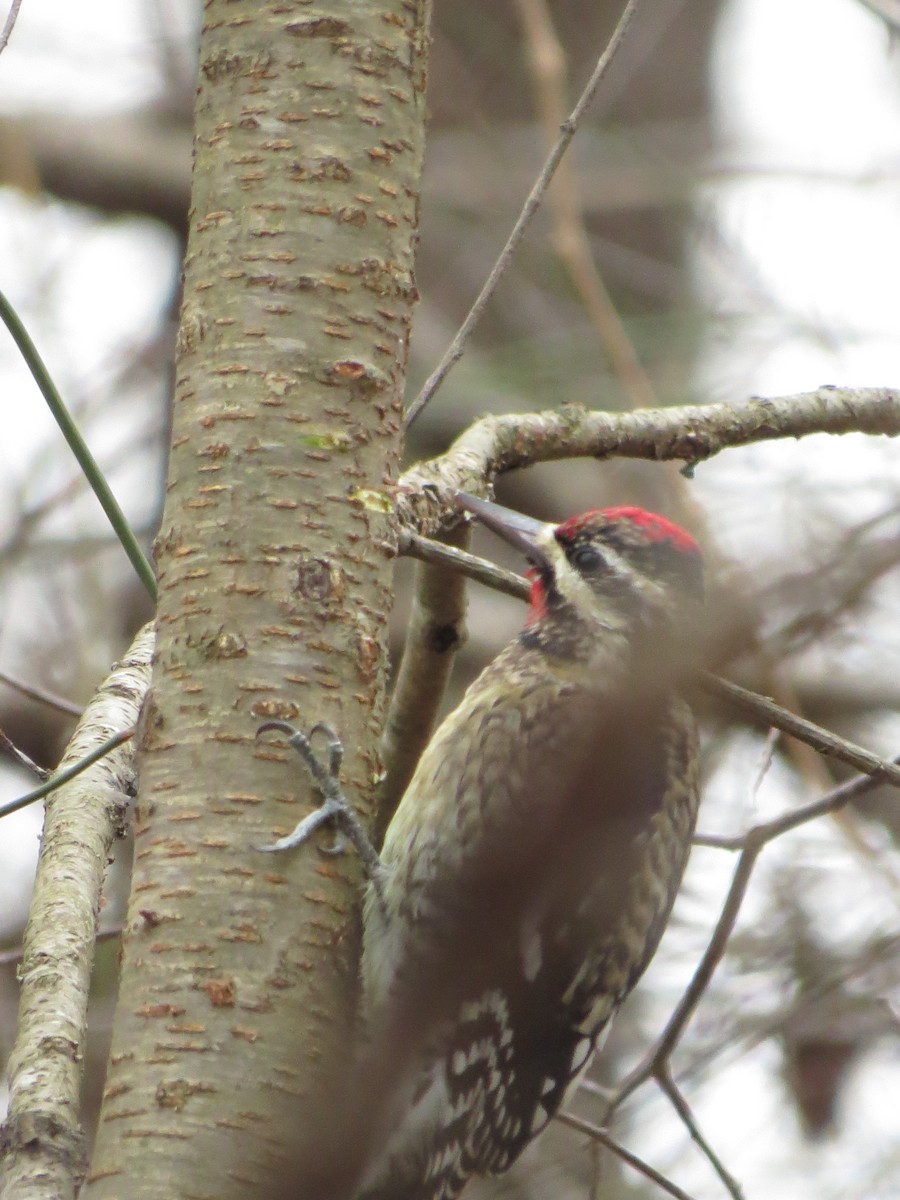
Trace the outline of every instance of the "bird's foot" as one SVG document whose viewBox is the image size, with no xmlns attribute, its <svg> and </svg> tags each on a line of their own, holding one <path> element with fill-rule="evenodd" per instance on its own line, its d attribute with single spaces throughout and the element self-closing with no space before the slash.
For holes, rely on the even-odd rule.
<svg viewBox="0 0 900 1200">
<path fill-rule="evenodd" d="M 331 824 L 337 834 L 334 845 L 321 848 L 324 853 L 336 855 L 343 852 L 348 841 L 354 846 L 372 883 L 379 892 L 381 865 L 378 855 L 361 823 L 343 793 L 339 777 L 343 756 L 343 744 L 328 724 L 318 723 L 306 734 L 284 721 L 269 721 L 259 726 L 256 736 L 274 730 L 287 735 L 289 743 L 300 755 L 309 773 L 324 798 L 319 808 L 302 819 L 291 832 L 273 843 L 255 847 L 261 852 L 274 853 L 292 849 L 308 841 L 312 834 L 325 824 Z M 312 746 L 312 739 L 318 734 L 323 735 L 327 742 L 328 754 L 327 762 L 319 759 Z"/>
</svg>

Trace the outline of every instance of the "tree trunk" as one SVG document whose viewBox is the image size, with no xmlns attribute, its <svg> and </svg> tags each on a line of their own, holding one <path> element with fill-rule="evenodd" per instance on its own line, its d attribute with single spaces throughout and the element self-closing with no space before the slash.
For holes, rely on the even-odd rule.
<svg viewBox="0 0 900 1200">
<path fill-rule="evenodd" d="M 327 720 L 346 743 L 343 780 L 348 796 L 367 814 L 380 769 L 376 746 L 382 721 L 394 527 L 391 486 L 399 463 L 402 385 L 415 284 L 412 267 L 423 145 L 428 0 L 356 0 L 323 13 L 299 2 L 262 6 L 254 0 L 207 0 L 196 116 L 195 161 L 167 499 L 157 550 L 160 590 L 157 658 L 142 734 L 134 875 L 109 1071 L 88 1193 L 92 1197 L 271 1195 L 286 1160 L 292 1163 L 294 1195 L 315 1195 L 315 1148 L 326 1145 L 349 1043 L 356 978 L 359 866 L 355 856 L 323 857 L 313 845 L 274 860 L 253 848 L 286 831 L 318 800 L 297 759 L 276 737 L 253 742 L 259 721 L 279 717 L 305 728 Z"/>
</svg>

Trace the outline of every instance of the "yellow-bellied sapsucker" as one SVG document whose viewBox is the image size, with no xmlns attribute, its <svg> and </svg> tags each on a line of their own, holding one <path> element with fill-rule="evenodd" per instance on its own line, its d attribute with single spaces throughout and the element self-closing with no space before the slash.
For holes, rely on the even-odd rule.
<svg viewBox="0 0 900 1200">
<path fill-rule="evenodd" d="M 479 500 L 461 496 L 458 502 L 529 558 L 532 587 L 528 620 L 521 634 L 484 671 L 433 736 L 388 828 L 379 858 L 364 842 L 352 818 L 338 822 L 362 849 L 372 881 L 365 901 L 362 976 L 368 1057 L 380 1115 L 373 1126 L 357 1196 L 363 1200 L 453 1200 L 471 1176 L 503 1172 L 557 1111 L 567 1087 L 590 1058 L 598 1036 L 643 972 L 664 930 L 687 859 L 698 803 L 695 725 L 678 683 L 702 594 L 702 559 L 695 539 L 663 517 L 630 506 L 589 512 L 554 527 Z M 278 846 L 295 845 L 325 818 L 344 815 L 333 761 L 330 775 L 305 754 L 326 795 L 326 804 Z"/>
</svg>

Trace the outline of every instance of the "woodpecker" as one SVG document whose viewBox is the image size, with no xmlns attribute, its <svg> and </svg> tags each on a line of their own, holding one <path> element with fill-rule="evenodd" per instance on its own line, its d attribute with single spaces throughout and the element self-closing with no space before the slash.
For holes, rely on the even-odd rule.
<svg viewBox="0 0 900 1200">
<path fill-rule="evenodd" d="M 702 600 L 702 558 L 695 539 L 662 516 L 629 506 L 590 511 L 555 526 L 460 493 L 458 504 L 523 553 L 530 564 L 530 606 L 522 633 L 482 672 L 432 738 L 386 831 L 380 856 L 362 846 L 370 880 L 363 915 L 362 993 L 366 1046 L 360 1080 L 378 1091 L 356 1200 L 454 1200 L 470 1177 L 504 1172 L 556 1113 L 571 1082 L 589 1062 L 602 1032 L 649 963 L 665 928 L 687 860 L 699 799 L 694 717 L 679 688 Z M 359 848 L 362 834 L 339 793 L 333 740 L 331 772 L 319 767 L 326 805 L 275 848 L 297 844 L 324 820 L 335 817 Z"/>
</svg>

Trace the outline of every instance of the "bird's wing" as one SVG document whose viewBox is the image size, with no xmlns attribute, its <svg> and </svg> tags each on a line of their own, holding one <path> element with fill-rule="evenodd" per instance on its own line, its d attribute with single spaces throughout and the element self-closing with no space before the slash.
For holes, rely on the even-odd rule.
<svg viewBox="0 0 900 1200">
<path fill-rule="evenodd" d="M 486 690 L 462 770 L 436 739 L 411 786 L 419 853 L 409 857 L 403 911 L 395 914 L 392 976 L 376 1026 L 388 1041 L 403 1042 L 403 1059 L 420 1063 L 410 1104 L 390 1141 L 387 1159 L 402 1155 L 405 1130 L 417 1129 L 416 1144 L 429 1146 L 427 1162 L 421 1162 L 420 1200 L 450 1200 L 470 1175 L 504 1170 L 557 1110 L 569 1081 L 590 1055 L 595 1038 L 644 968 L 662 932 L 684 864 L 696 805 L 696 788 L 689 767 L 693 754 L 692 722 L 680 703 L 615 703 L 574 686 L 532 690 L 528 705 L 495 704 Z M 454 786 L 490 788 L 493 825 L 473 831 L 471 806 L 429 813 L 429 800 Z M 423 1140 L 420 1129 L 431 1120 L 434 1132 Z M 427 861 L 432 852 L 445 861 Z"/>
</svg>

